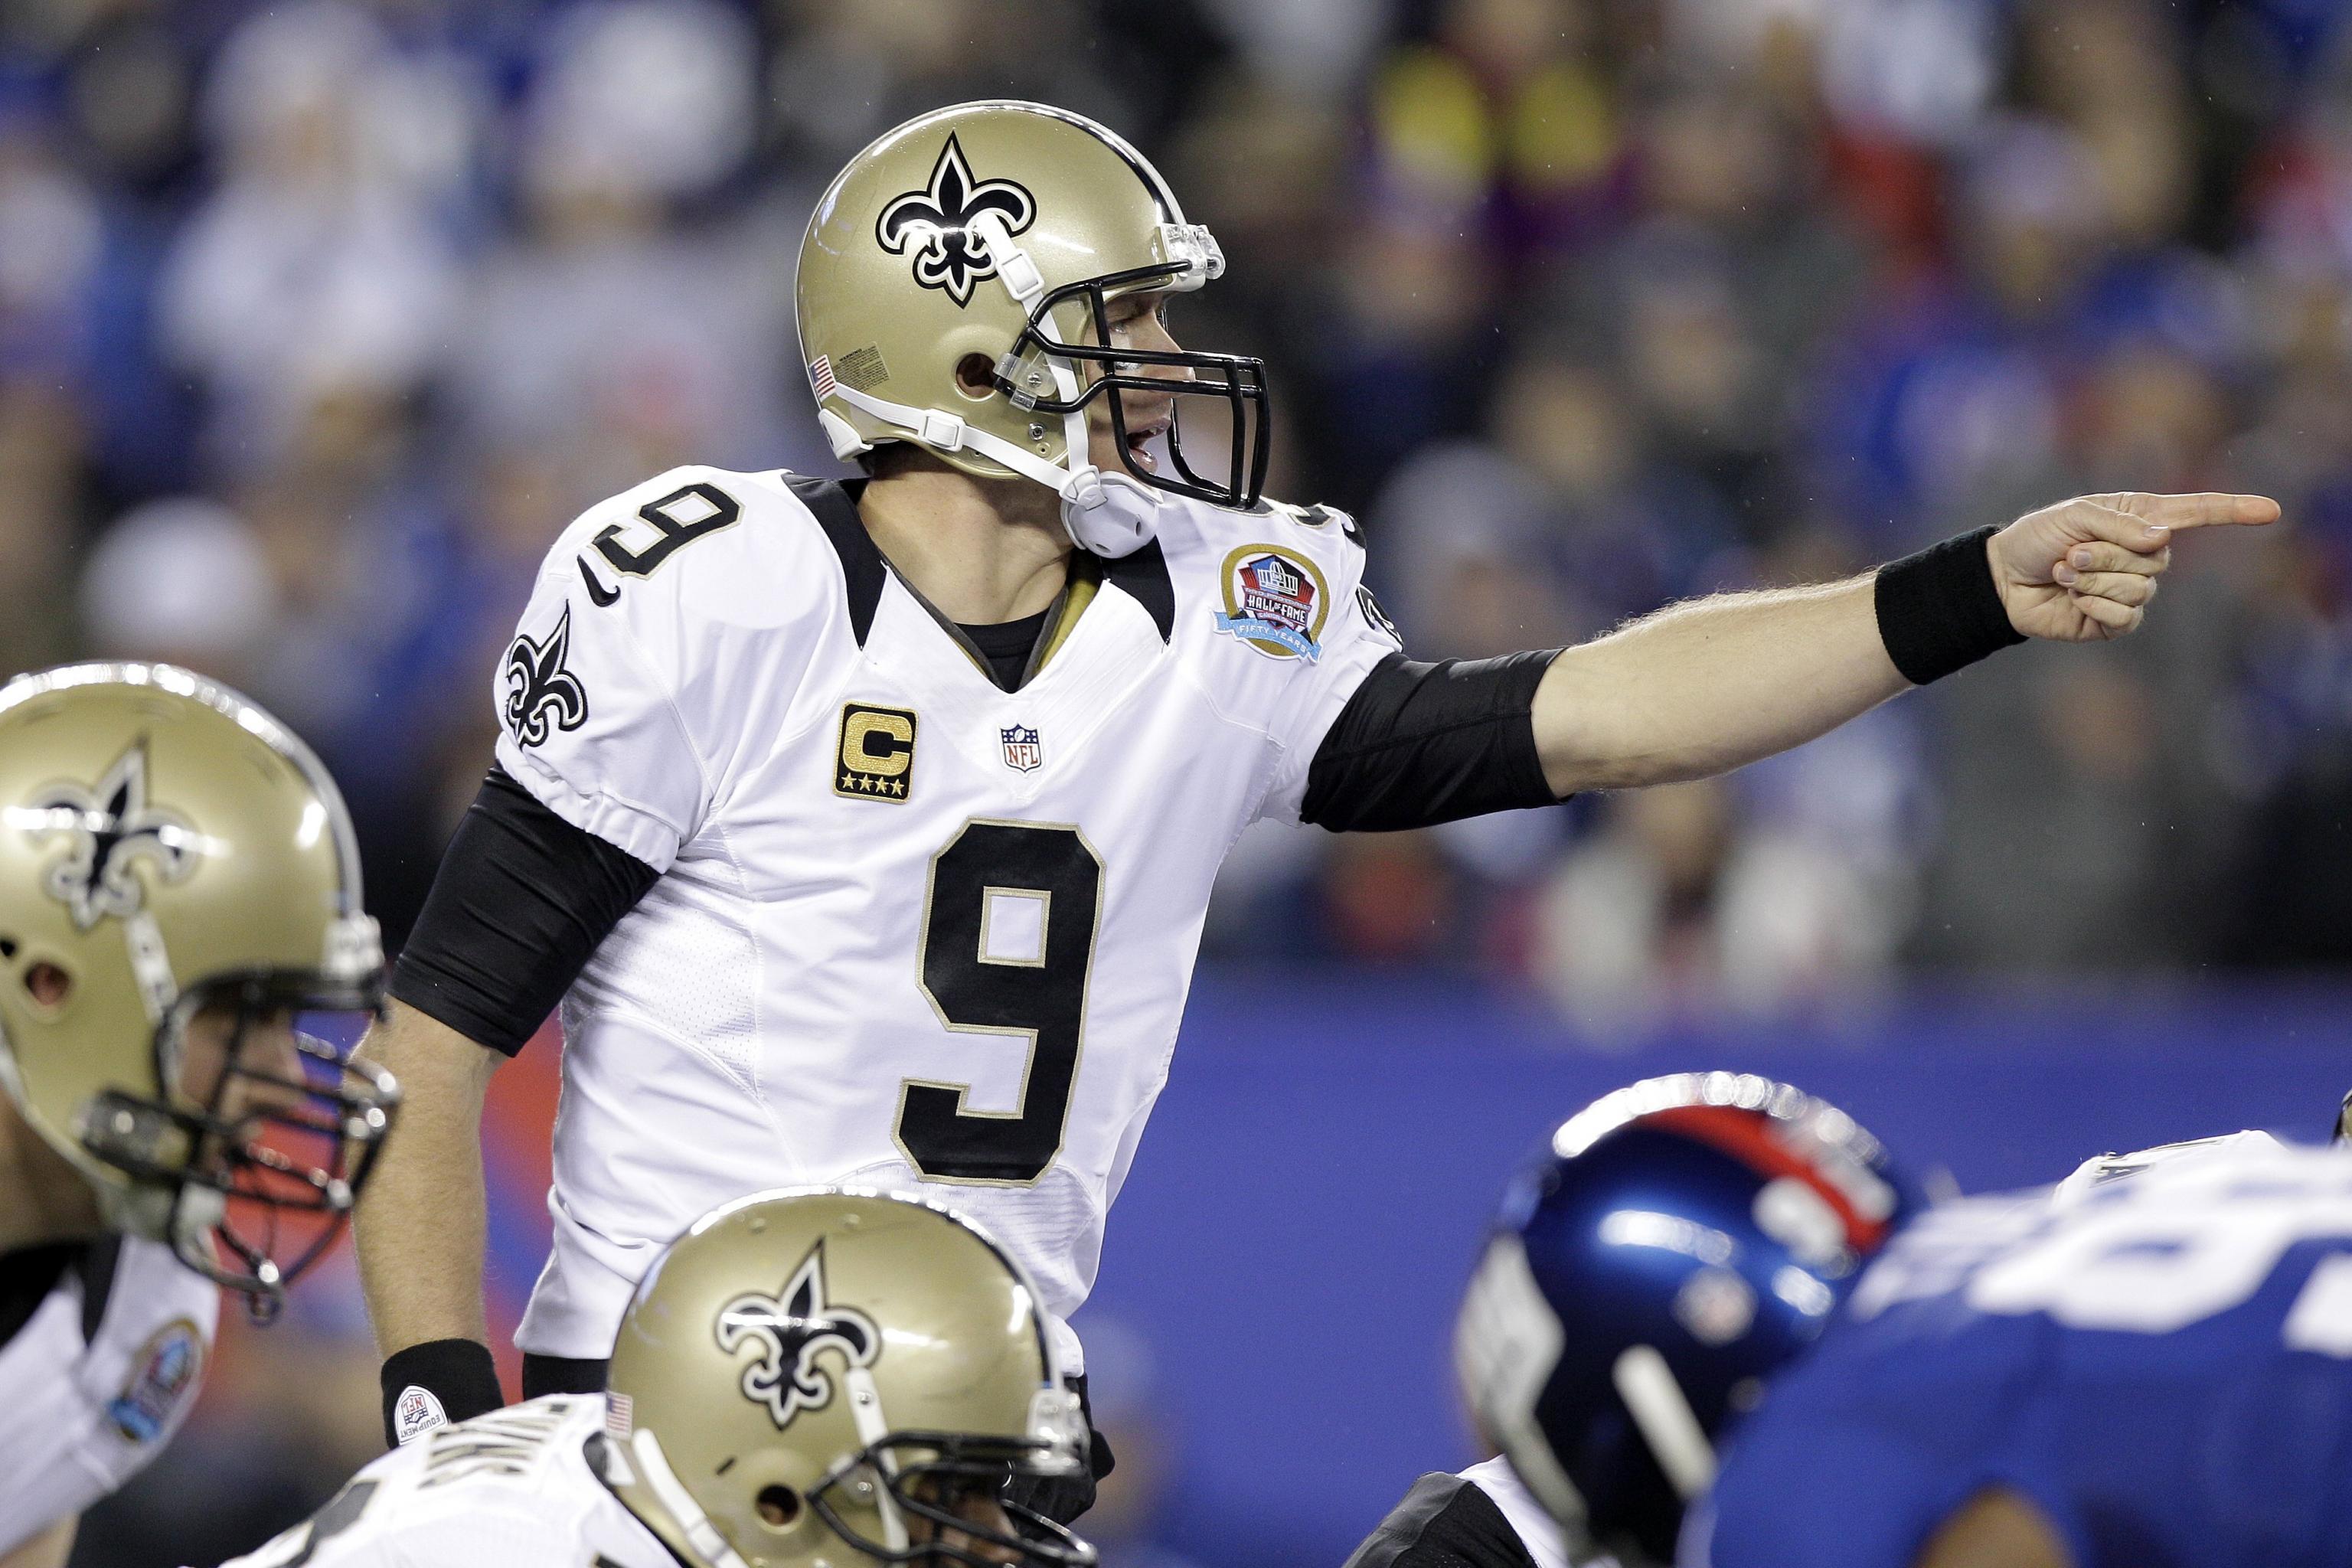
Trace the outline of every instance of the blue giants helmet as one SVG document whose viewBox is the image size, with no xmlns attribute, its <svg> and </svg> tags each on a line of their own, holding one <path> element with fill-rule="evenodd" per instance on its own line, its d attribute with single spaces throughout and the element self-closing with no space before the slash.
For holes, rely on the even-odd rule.
<svg viewBox="0 0 2352 1568">
<path fill-rule="evenodd" d="M 1559 1126 L 1548 1151 L 1511 1184 L 1456 1326 L 1455 1369 L 1477 1426 L 1568 1531 L 1572 1549 L 1633 1549 L 1656 1562 L 1670 1561 L 1684 1507 L 1712 1481 L 1717 1435 L 1760 1396 L 1765 1380 L 1813 1342 L 1864 1263 L 1919 1205 L 1874 1139 L 1840 1110 L 1765 1078 L 1720 1072 L 1654 1078 L 1605 1096 Z"/>
</svg>

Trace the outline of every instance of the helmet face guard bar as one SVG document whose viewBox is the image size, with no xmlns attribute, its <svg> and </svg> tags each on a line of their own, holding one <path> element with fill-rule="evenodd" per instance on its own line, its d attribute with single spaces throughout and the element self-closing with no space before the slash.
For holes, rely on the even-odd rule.
<svg viewBox="0 0 2352 1568">
<path fill-rule="evenodd" d="M 1160 489 L 1221 506 L 1248 510 L 1261 499 L 1270 454 L 1270 401 L 1262 359 L 1198 352 L 1112 349 L 1108 310 L 1108 293 L 1169 286 L 1186 275 L 1190 262 L 1109 273 L 1061 287 L 1039 298 L 1017 342 L 994 366 L 994 384 L 1020 410 L 1058 415 L 1076 414 L 1105 395 L 1122 463 L 1134 479 Z M 1182 447 L 1181 410 L 1183 398 L 1216 398 L 1225 403 L 1231 424 L 1227 474 L 1222 482 L 1197 472 Z M 1168 448 L 1174 475 L 1161 475 L 1138 465 L 1130 445 L 1121 392 L 1171 397 Z M 1071 397 L 1046 396 L 1045 372 L 1029 363 L 1039 354 L 1098 367 L 1095 378 Z M 1055 336 L 1050 312 L 1074 298 L 1086 300 L 1099 346 L 1066 342 Z M 1135 365 L 1189 369 L 1190 379 L 1122 374 Z M 1086 459 L 1075 451 L 1067 458 L 1073 469 Z"/>
<path fill-rule="evenodd" d="M 274 1317 L 288 1286 L 331 1247 L 374 1163 L 396 1109 L 398 1091 L 387 1074 L 349 1060 L 343 1050 L 297 1030 L 292 1037 L 293 1063 L 269 1059 L 257 1049 L 257 1021 L 305 1013 L 341 1013 L 373 1019 L 383 1016 L 381 975 L 353 984 L 310 973 L 269 972 L 217 976 L 193 986 L 177 999 L 155 1031 L 152 1047 L 157 1092 L 151 1100 L 112 1089 L 93 1099 L 79 1132 L 87 1152 L 169 1196 L 169 1237 L 183 1261 L 205 1277 L 245 1295 L 257 1319 Z M 232 1024 L 222 1060 L 201 1101 L 174 1090 L 187 1050 L 187 1027 L 199 1013 L 215 1005 L 232 1009 Z"/>
<path fill-rule="evenodd" d="M 949 1563 L 960 1568 L 1003 1568 L 1003 1558 L 978 1552 L 947 1536 L 1016 1552 L 1019 1568 L 1094 1568 L 1096 1550 L 1070 1531 L 1019 1504 L 1002 1502 L 1014 1532 L 1003 1532 L 955 1511 L 950 1503 L 959 1494 L 999 1497 L 1005 1484 L 1017 1477 L 1061 1475 L 1065 1468 L 1050 1444 L 1041 1439 L 979 1438 L 957 1433 L 908 1431 L 892 1433 L 870 1445 L 806 1494 L 808 1504 L 823 1522 L 855 1549 L 883 1562 L 929 1568 Z M 930 1539 L 897 1549 L 863 1536 L 841 1518 L 827 1495 L 838 1488 L 856 1488 L 861 1481 L 882 1488 L 905 1518 L 925 1520 L 931 1527 Z M 920 1457 L 899 1459 L 900 1448 L 919 1451 Z"/>
</svg>

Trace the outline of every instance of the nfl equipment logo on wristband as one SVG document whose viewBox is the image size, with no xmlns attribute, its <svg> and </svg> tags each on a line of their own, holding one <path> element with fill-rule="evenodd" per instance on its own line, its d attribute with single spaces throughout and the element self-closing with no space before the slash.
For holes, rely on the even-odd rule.
<svg viewBox="0 0 2352 1568">
<path fill-rule="evenodd" d="M 395 1402 L 394 1425 L 397 1442 L 403 1447 L 425 1432 L 448 1424 L 443 1405 L 435 1394 L 421 1386 L 411 1384 L 403 1390 Z"/>
</svg>

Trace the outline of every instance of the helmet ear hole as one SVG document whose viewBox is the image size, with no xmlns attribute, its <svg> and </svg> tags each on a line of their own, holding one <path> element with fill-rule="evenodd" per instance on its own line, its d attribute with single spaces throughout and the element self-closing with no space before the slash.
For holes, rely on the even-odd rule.
<svg viewBox="0 0 2352 1568">
<path fill-rule="evenodd" d="M 963 356 L 956 363 L 955 380 L 957 390 L 965 396 L 976 399 L 983 399 L 993 395 L 996 390 L 994 380 L 994 364 L 984 353 L 973 353 Z"/>
<path fill-rule="evenodd" d="M 803 1509 L 800 1495 L 791 1488 L 772 1484 L 761 1489 L 754 1497 L 755 1507 L 761 1522 L 771 1529 L 782 1531 L 791 1528 L 800 1518 Z"/>
<path fill-rule="evenodd" d="M 19 945 L 16 938 L 6 936 L 0 936 L 0 961 L 13 961 L 18 953 Z"/>
<path fill-rule="evenodd" d="M 38 960 L 27 966 L 21 983 L 36 1005 L 45 1009 L 54 1009 L 63 1005 L 72 992 L 74 984 L 71 975 L 60 966 L 47 960 Z"/>
</svg>

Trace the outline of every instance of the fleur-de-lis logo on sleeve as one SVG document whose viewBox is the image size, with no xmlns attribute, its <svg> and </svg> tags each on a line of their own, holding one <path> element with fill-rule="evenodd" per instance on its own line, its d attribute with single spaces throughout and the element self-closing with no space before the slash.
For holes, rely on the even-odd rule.
<svg viewBox="0 0 2352 1568">
<path fill-rule="evenodd" d="M 579 729 L 588 718 L 588 700 L 582 682 L 564 667 L 569 645 L 569 605 L 544 642 L 534 641 L 527 633 L 520 634 L 506 657 L 504 670 L 509 685 L 503 714 L 520 746 L 533 747 L 546 742 L 554 728 L 568 731 Z"/>
<path fill-rule="evenodd" d="M 740 1389 L 745 1398 L 766 1406 L 777 1429 L 787 1427 L 801 1411 L 824 1408 L 833 1399 L 835 1378 L 817 1360 L 824 1352 L 838 1354 L 845 1368 L 870 1366 L 881 1351 L 881 1335 L 872 1319 L 859 1310 L 829 1300 L 825 1279 L 824 1248 L 821 1239 L 796 1268 L 782 1290 L 774 1297 L 755 1290 L 734 1297 L 721 1309 L 714 1328 L 719 1348 L 730 1353 L 748 1342 L 760 1352 L 741 1373 Z"/>
<path fill-rule="evenodd" d="M 995 259 L 968 227 L 983 211 L 1001 214 L 1008 234 L 1018 235 L 1029 228 L 1035 217 L 1035 202 L 1024 186 L 1007 179 L 992 179 L 975 183 L 956 137 L 950 133 L 931 172 L 927 190 L 901 194 L 883 209 L 877 225 L 877 239 L 886 251 L 897 256 L 913 249 L 914 279 L 922 287 L 944 291 L 960 308 L 969 303 L 976 282 L 997 275 Z"/>
</svg>

